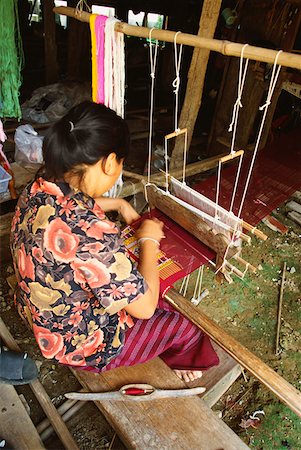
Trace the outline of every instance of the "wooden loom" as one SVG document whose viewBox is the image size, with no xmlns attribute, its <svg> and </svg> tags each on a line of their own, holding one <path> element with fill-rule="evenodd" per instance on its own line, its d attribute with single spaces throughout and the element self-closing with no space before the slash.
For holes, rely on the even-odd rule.
<svg viewBox="0 0 301 450">
<path fill-rule="evenodd" d="M 228 335 L 215 323 L 189 303 L 175 290 L 171 289 L 164 298 L 169 302 L 181 313 L 201 329 L 222 348 L 226 350 L 238 363 L 248 370 L 266 386 L 283 402 L 301 417 L 301 393 L 240 344 Z M 163 208 L 175 217 L 174 206 L 178 210 L 177 214 L 179 222 L 194 235 L 196 229 L 203 242 L 207 238 L 210 245 L 215 246 L 221 256 L 225 248 L 225 242 L 220 237 L 208 232 L 208 224 L 200 224 L 200 218 L 192 215 L 185 208 L 185 214 L 176 206 L 162 198 L 157 192 L 156 188 L 148 187 L 149 200 L 157 205 L 161 203 Z M 228 56 L 241 56 L 243 45 L 235 43 L 181 33 L 177 39 L 177 43 L 212 50 Z M 274 63 L 278 51 L 251 46 L 248 46 L 244 53 L 245 58 L 268 63 Z M 149 37 L 150 29 L 143 27 L 133 26 L 120 22 L 115 25 L 115 30 L 128 35 L 145 38 Z M 73 8 L 65 7 L 56 7 L 52 10 L 58 14 L 69 16 L 81 21 L 89 23 L 90 13 L 77 11 Z M 294 68 L 301 69 L 301 56 L 294 54 L 283 52 L 279 55 L 278 65 Z M 175 32 L 164 30 L 158 30 L 154 29 L 151 38 L 174 43 Z M 193 164 L 192 168 L 187 167 L 186 174 L 196 174 L 203 162 Z M 215 167 L 219 158 L 215 157 L 210 159 L 209 168 Z M 258 230 L 253 230 L 252 226 L 244 224 L 245 228 L 258 235 Z M 136 192 L 143 190 L 143 183 L 141 185 Z M 163 176 L 159 174 L 158 179 L 163 180 Z"/>
</svg>

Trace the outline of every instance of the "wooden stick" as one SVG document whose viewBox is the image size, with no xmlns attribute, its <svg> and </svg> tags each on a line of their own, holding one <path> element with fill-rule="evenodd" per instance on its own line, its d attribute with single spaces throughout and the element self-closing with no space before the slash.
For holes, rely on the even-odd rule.
<svg viewBox="0 0 301 450">
<path fill-rule="evenodd" d="M 85 404 L 85 402 L 79 402 L 74 400 L 73 403 L 74 403 L 65 413 L 61 414 L 63 421 L 66 422 L 78 412 Z M 49 422 L 49 424 L 40 434 L 42 441 L 44 441 L 50 437 L 53 433 L 54 431 L 52 426 Z"/>
<path fill-rule="evenodd" d="M 277 324 L 276 341 L 275 350 L 275 354 L 278 355 L 279 351 L 279 339 L 280 335 L 281 317 L 282 312 L 283 294 L 285 281 L 286 269 L 286 262 L 284 262 L 282 276 L 280 288 L 280 292 L 278 304 L 278 311 Z"/>
<path fill-rule="evenodd" d="M 229 354 L 241 365 L 272 391 L 275 395 L 299 416 L 301 417 L 301 393 L 245 347 L 228 334 L 212 320 L 199 309 L 195 307 L 174 289 L 170 289 L 164 298 L 178 311 L 186 317 L 203 331 L 223 349 Z"/>
<path fill-rule="evenodd" d="M 261 231 L 259 230 L 255 227 L 248 223 L 244 221 L 243 222 L 243 228 L 249 231 L 253 234 L 260 239 L 264 241 L 267 240 L 268 236 Z"/>
<path fill-rule="evenodd" d="M 239 278 L 243 278 L 244 276 L 243 272 L 242 272 L 228 261 L 226 261 L 226 268 L 229 269 L 230 269 L 230 274 L 233 273 L 239 277 Z"/>
<path fill-rule="evenodd" d="M 45 413 L 64 446 L 69 450 L 79 450 L 79 449 L 62 418 L 51 401 L 43 386 L 39 380 L 35 380 L 29 385 L 32 390 Z M 13 351 L 22 351 L 18 345 L 9 331 L 6 326 L 1 317 L 0 320 L 0 337 L 4 342 L 7 347 Z"/>
<path fill-rule="evenodd" d="M 238 255 L 234 255 L 234 258 L 241 264 L 245 266 L 248 266 L 248 269 L 255 273 L 257 271 L 256 267 L 246 261 Z"/>
<path fill-rule="evenodd" d="M 238 157 L 242 156 L 244 154 L 244 150 L 239 150 L 234 153 L 232 155 L 231 153 L 227 155 L 220 158 L 220 162 L 223 163 L 231 160 Z"/>
<path fill-rule="evenodd" d="M 165 139 L 168 140 L 172 138 L 177 137 L 182 134 L 187 134 L 187 128 L 183 128 L 173 132 L 166 135 L 165 134 Z"/>
<path fill-rule="evenodd" d="M 180 33 L 177 37 L 177 43 L 199 48 L 203 48 L 220 53 L 224 55 L 240 57 L 242 49 L 244 44 L 229 42 L 229 41 L 205 38 L 187 33 Z M 278 51 L 249 45 L 244 49 L 244 58 L 274 64 Z M 143 38 L 149 38 L 150 29 L 145 27 L 133 26 L 123 22 L 117 22 L 114 30 L 128 35 Z M 68 7 L 53 7 L 54 13 L 65 15 L 76 19 L 80 21 L 89 23 L 91 13 L 83 12 L 77 12 L 76 9 Z M 301 56 L 297 54 L 282 52 L 278 58 L 278 64 L 282 66 L 301 69 Z M 165 30 L 153 29 L 151 38 L 173 43 L 176 32 Z"/>
</svg>

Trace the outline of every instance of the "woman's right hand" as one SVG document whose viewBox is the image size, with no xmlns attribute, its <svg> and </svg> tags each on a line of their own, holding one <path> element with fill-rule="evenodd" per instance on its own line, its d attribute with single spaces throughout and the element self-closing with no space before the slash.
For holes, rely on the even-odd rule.
<svg viewBox="0 0 301 450">
<path fill-rule="evenodd" d="M 145 219 L 141 224 L 139 228 L 138 230 L 137 228 L 136 235 L 137 239 L 145 238 L 149 238 L 154 239 L 159 242 L 165 237 L 163 229 L 164 225 L 164 223 L 156 218 L 152 219 Z"/>
</svg>

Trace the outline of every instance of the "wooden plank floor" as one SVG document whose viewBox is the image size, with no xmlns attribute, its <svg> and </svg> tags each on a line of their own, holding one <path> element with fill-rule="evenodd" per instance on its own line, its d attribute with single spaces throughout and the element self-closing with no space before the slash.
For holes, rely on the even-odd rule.
<svg viewBox="0 0 301 450">
<path fill-rule="evenodd" d="M 14 387 L 10 385 L 0 384 L 0 438 L 6 440 L 14 449 L 23 450 L 39 450 L 45 448 L 35 427 L 31 420 Z"/>
<path fill-rule="evenodd" d="M 229 450 L 242 450 L 248 448 L 228 426 L 220 419 L 216 415 L 202 399 L 196 396 L 185 399 L 181 398 L 174 398 L 142 402 L 134 402 L 126 401 L 122 402 L 104 401 L 95 403 L 118 434 L 128 449 L 143 450 L 155 449 L 166 450 L 182 450 L 188 448 L 194 450 L 216 450 L 220 449 Z M 84 388 L 88 391 L 101 392 L 115 390 L 126 384 L 133 383 L 147 383 L 162 389 L 172 389 L 185 388 L 186 386 L 159 357 L 149 362 L 138 366 L 118 368 L 107 373 L 97 374 L 74 370 L 73 372 Z M 205 378 L 199 385 L 206 385 Z M 208 377 L 208 382 L 214 377 Z"/>
</svg>

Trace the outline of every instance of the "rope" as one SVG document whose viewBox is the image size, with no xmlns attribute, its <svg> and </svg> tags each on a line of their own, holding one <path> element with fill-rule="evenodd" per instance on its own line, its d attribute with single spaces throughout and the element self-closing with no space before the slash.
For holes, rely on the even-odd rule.
<svg viewBox="0 0 301 450">
<path fill-rule="evenodd" d="M 183 44 L 180 45 L 180 49 L 178 53 L 177 48 L 177 42 L 176 44 L 177 36 L 182 32 L 178 31 L 174 36 L 174 53 L 175 71 L 176 77 L 173 82 L 172 85 L 174 89 L 173 91 L 175 95 L 175 115 L 174 119 L 175 127 L 175 131 L 178 131 L 178 108 L 179 100 L 178 102 L 180 83 L 180 71 L 182 54 Z"/>
<path fill-rule="evenodd" d="M 239 111 L 243 106 L 241 102 L 244 87 L 249 60 L 247 58 L 244 67 L 243 66 L 244 61 L 243 56 L 245 50 L 248 45 L 249 44 L 245 44 L 242 48 L 241 52 L 239 68 L 238 84 L 237 95 L 237 99 L 234 105 L 233 109 L 232 120 L 229 126 L 229 132 L 233 131 L 232 138 L 230 154 L 236 153 L 234 149 L 235 145 L 237 129 L 239 113 Z M 236 194 L 238 185 L 238 181 L 240 176 L 243 158 L 243 155 L 241 155 L 239 161 L 231 200 L 229 211 L 230 214 L 232 211 Z"/>
<path fill-rule="evenodd" d="M 277 54 L 274 63 L 269 86 L 266 101 L 259 109 L 264 111 L 257 137 L 255 147 L 248 174 L 247 179 L 239 208 L 238 217 L 240 217 L 249 185 L 250 180 L 255 161 L 256 156 L 258 151 L 263 129 L 265 122 L 268 109 L 271 103 L 271 99 L 274 92 L 281 68 L 280 64 L 277 68 L 277 62 L 280 54 L 282 51 L 281 49 Z M 226 249 L 221 267 L 216 271 L 216 273 L 222 269 L 225 265 L 227 256 L 229 249 L 233 243 L 237 229 L 237 225 L 236 224 L 232 238 Z"/>
<path fill-rule="evenodd" d="M 150 67 L 151 88 L 150 91 L 150 102 L 149 125 L 149 134 L 148 145 L 147 182 L 144 186 L 144 193 L 146 201 L 148 202 L 147 191 L 147 186 L 153 184 L 150 182 L 151 176 L 151 167 L 152 149 L 153 127 L 154 105 L 154 98 L 155 76 L 157 61 L 158 41 L 157 39 L 155 44 L 152 43 L 151 36 L 154 29 L 155 28 L 151 28 L 149 34 L 149 45 Z"/>
</svg>

